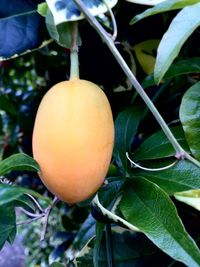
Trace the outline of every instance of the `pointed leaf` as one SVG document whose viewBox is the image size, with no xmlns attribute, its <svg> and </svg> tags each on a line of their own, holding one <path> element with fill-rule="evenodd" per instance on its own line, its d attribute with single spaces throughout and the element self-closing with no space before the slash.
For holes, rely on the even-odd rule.
<svg viewBox="0 0 200 267">
<path fill-rule="evenodd" d="M 169 79 L 171 79 L 178 76 L 186 74 L 195 73 L 200 73 L 200 57 L 193 57 L 195 58 L 184 59 L 172 64 L 169 69 L 164 76 L 163 80 L 162 81 L 164 82 Z M 144 80 L 142 84 L 143 87 L 146 88 L 155 85 L 155 81 L 153 75 L 148 75 Z"/>
<path fill-rule="evenodd" d="M 0 206 L 13 201 L 13 200 L 17 200 L 18 198 L 24 194 L 30 194 L 36 197 L 44 200 L 48 202 L 48 203 L 50 202 L 49 199 L 32 190 L 16 186 L 12 185 L 2 184 L 0 184 Z"/>
<path fill-rule="evenodd" d="M 174 166 L 168 169 L 160 171 L 153 171 L 155 172 L 139 170 L 134 172 L 134 175 L 144 177 L 150 181 L 154 182 L 167 192 L 170 195 L 174 195 L 174 193 L 189 190 L 200 188 L 200 168 L 199 168 L 195 165 L 187 160 L 181 160 Z M 171 161 L 165 160 L 167 161 L 162 161 L 161 163 L 155 162 L 157 163 L 151 163 L 149 167 L 146 162 L 143 166 L 152 168 L 156 168 L 166 166 L 173 162 Z"/>
<path fill-rule="evenodd" d="M 175 155 L 175 151 L 171 144 L 162 130 L 160 130 L 149 137 L 134 151 L 133 156 L 134 160 L 144 160 L 155 159 L 174 156 Z M 185 139 L 184 133 L 182 127 L 178 126 L 176 127 L 172 127 L 171 130 L 179 144 L 187 151 L 189 151 L 189 148 L 187 143 Z"/>
<path fill-rule="evenodd" d="M 22 170 L 35 171 L 39 171 L 40 169 L 38 164 L 34 159 L 27 155 L 23 153 L 19 153 L 14 155 L 13 155 L 1 161 L 0 162 L 0 175 L 3 175 L 13 170 Z"/>
<path fill-rule="evenodd" d="M 173 61 L 179 53 L 182 46 L 195 29 L 200 25 L 200 3 L 190 6 L 186 7 L 179 12 L 173 20 L 170 25 L 168 29 L 164 35 L 160 43 L 158 48 L 156 62 L 155 67 L 154 76 L 156 83 L 160 82 Z"/>
<path fill-rule="evenodd" d="M 192 153 L 196 158 L 200 160 L 200 144 L 199 140 L 200 134 L 200 82 L 199 82 L 195 84 L 194 84 L 183 96 L 180 108 L 180 119 L 184 129 L 186 138 L 189 145 Z"/>
<path fill-rule="evenodd" d="M 129 183 L 125 190 L 124 195 L 121 201 L 120 206 L 123 215 L 129 222 L 135 225 L 155 244 L 163 251 L 176 260 L 181 262 L 190 267 L 198 267 L 200 264 L 200 252 L 195 243 L 185 230 L 181 221 L 178 216 L 176 208 L 171 200 L 163 190 L 156 185 L 143 178 L 139 178 L 133 180 L 132 184 Z"/>
<path fill-rule="evenodd" d="M 8 205 L 6 205 L 0 206 L 0 245 L 0 251 L 3 246 L 6 240 L 10 241 L 11 243 L 14 239 L 15 235 L 14 233 L 16 233 L 16 217 L 14 208 L 12 204 Z"/>
<path fill-rule="evenodd" d="M 198 190 L 191 190 L 182 192 L 178 192 L 174 194 L 174 197 L 178 200 L 191 206 L 200 211 L 200 189 L 196 189 Z"/>
<path fill-rule="evenodd" d="M 67 252 L 71 257 L 73 254 L 73 258 L 75 258 L 80 254 L 81 254 L 84 249 L 91 240 L 95 237 L 95 233 L 96 221 L 92 216 L 91 213 L 82 225 L 77 234 L 72 244 L 68 250 Z"/>
<path fill-rule="evenodd" d="M 129 107 L 125 109 L 125 110 L 118 114 L 118 115 L 115 121 L 115 139 L 114 154 L 114 158 L 121 161 L 123 166 L 126 167 L 127 162 L 125 153 L 130 150 L 130 146 L 137 131 L 141 117 L 142 111 L 139 107 Z"/>
<path fill-rule="evenodd" d="M 155 7 L 150 8 L 146 10 L 142 13 L 138 15 L 137 15 L 131 20 L 130 24 L 134 24 L 134 23 L 138 22 L 138 21 L 150 16 L 168 11 L 180 9 L 184 8 L 186 6 L 192 5 L 200 2 L 199 0 L 165 0 L 167 1 L 163 1 L 155 6 Z"/>
</svg>

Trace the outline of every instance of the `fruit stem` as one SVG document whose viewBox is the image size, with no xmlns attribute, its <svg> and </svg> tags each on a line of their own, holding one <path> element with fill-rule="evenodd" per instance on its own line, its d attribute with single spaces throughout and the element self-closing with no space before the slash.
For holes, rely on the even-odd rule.
<svg viewBox="0 0 200 267">
<path fill-rule="evenodd" d="M 79 66 L 78 49 L 78 25 L 77 21 L 76 21 L 72 23 L 72 43 L 70 51 L 70 64 L 71 62 L 70 69 L 70 81 L 73 78 L 79 78 Z"/>
<path fill-rule="evenodd" d="M 128 66 L 126 62 L 121 55 L 116 47 L 114 42 L 112 38 L 105 30 L 102 26 L 90 12 L 85 5 L 82 0 L 74 0 L 80 10 L 85 16 L 88 21 L 91 25 L 97 32 L 108 47 L 119 64 L 131 83 L 135 88 L 154 116 L 157 121 L 164 132 L 166 136 L 174 148 L 175 152 L 176 150 L 176 155 L 184 155 L 184 158 L 186 158 L 192 162 L 199 167 L 200 167 L 200 162 L 199 162 L 191 157 L 181 146 L 176 139 L 168 126 L 153 103 L 144 90 Z"/>
</svg>

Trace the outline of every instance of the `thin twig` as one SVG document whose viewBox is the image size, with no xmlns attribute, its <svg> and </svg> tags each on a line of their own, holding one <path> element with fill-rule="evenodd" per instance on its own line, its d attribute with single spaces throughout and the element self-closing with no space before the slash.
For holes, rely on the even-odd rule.
<svg viewBox="0 0 200 267">
<path fill-rule="evenodd" d="M 28 216 L 33 217 L 38 217 L 39 214 L 37 213 L 32 213 L 21 207 L 19 207 L 19 211 L 20 210 Z"/>
<path fill-rule="evenodd" d="M 17 222 L 16 225 L 18 226 L 32 223 L 33 222 L 40 219 L 46 215 L 44 214 L 39 214 L 41 215 L 37 215 L 39 216 L 25 221 Z"/>
<path fill-rule="evenodd" d="M 141 97 L 154 116 L 157 121 L 176 152 L 176 155 L 179 154 L 183 155 L 182 158 L 186 158 L 192 162 L 194 164 L 199 167 L 200 167 L 200 162 L 190 156 L 181 146 L 160 114 L 154 104 L 148 96 L 128 66 L 126 62 L 121 55 L 116 47 L 114 42 L 110 36 L 96 19 L 90 12 L 85 5 L 82 0 L 74 0 L 79 9 L 85 16 L 88 21 L 101 37 L 108 47 L 126 75 Z"/>
<path fill-rule="evenodd" d="M 44 212 L 44 210 L 40 205 L 38 201 L 31 195 L 27 193 L 26 195 L 30 197 L 29 198 L 33 199 L 32 200 L 36 205 L 38 209 L 42 212 Z"/>
<path fill-rule="evenodd" d="M 52 211 L 53 206 L 60 200 L 55 196 L 52 203 L 45 211 L 44 218 L 44 222 L 41 233 L 40 241 L 43 241 L 44 240 L 47 228 L 49 216 L 51 211 Z"/>
</svg>

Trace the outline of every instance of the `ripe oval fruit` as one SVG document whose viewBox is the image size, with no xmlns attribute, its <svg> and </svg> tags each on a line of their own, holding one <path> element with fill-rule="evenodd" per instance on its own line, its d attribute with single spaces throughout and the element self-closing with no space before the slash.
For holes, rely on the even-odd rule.
<svg viewBox="0 0 200 267">
<path fill-rule="evenodd" d="M 41 169 L 40 177 L 49 190 L 56 195 L 62 200 L 70 204 L 76 203 L 86 199 L 96 192 L 98 188 L 102 185 L 108 169 L 112 154 L 114 139 L 114 127 L 111 109 L 107 98 L 102 90 L 96 85 L 88 81 L 75 78 L 71 80 L 58 83 L 49 90 L 43 98 L 39 107 L 36 117 L 33 134 L 33 155 L 39 164 Z"/>
</svg>

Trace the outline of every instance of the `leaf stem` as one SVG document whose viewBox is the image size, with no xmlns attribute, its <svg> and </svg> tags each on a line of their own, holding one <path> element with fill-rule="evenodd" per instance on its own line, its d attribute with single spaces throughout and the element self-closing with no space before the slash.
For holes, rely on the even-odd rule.
<svg viewBox="0 0 200 267">
<path fill-rule="evenodd" d="M 80 10 L 85 16 L 88 21 L 91 25 L 97 32 L 108 47 L 117 61 L 128 78 L 133 86 L 134 86 L 136 90 L 150 110 L 159 124 L 166 136 L 174 148 L 176 152 L 176 155 L 184 155 L 178 159 L 186 158 L 192 162 L 199 167 L 200 167 L 200 162 L 199 162 L 190 156 L 181 146 L 176 139 L 168 126 L 158 111 L 154 104 L 148 96 L 134 75 L 121 55 L 116 47 L 114 42 L 112 38 L 105 30 L 102 26 L 90 12 L 85 5 L 82 0 L 74 0 Z"/>
<path fill-rule="evenodd" d="M 107 223 L 106 226 L 106 249 L 107 255 L 108 267 L 114 267 L 113 251 L 112 236 L 111 228 L 111 224 L 109 223 Z"/>
<path fill-rule="evenodd" d="M 44 222 L 41 233 L 40 241 L 43 241 L 44 240 L 47 228 L 49 216 L 51 212 L 53 207 L 59 200 L 56 196 L 55 196 L 52 203 L 45 211 L 44 218 Z"/>
<path fill-rule="evenodd" d="M 71 62 L 70 71 L 70 79 L 75 78 L 79 78 L 79 66 L 78 49 L 78 44 L 77 46 L 78 40 L 78 23 L 76 20 L 75 22 L 71 22 L 73 23 L 72 28 L 72 42 L 70 52 L 70 64 Z"/>
</svg>

